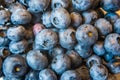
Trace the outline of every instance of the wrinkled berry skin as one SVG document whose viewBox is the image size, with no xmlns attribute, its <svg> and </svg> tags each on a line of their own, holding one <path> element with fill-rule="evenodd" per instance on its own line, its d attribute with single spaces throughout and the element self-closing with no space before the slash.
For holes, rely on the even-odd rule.
<svg viewBox="0 0 120 80">
<path fill-rule="evenodd" d="M 97 28 L 99 35 L 105 36 L 112 32 L 113 31 L 112 26 L 110 22 L 103 18 L 99 18 L 95 23 L 94 27 L 95 26 Z"/>
<path fill-rule="evenodd" d="M 105 39 L 104 45 L 105 49 L 108 53 L 110 53 L 114 55 L 120 55 L 120 35 L 116 33 L 114 33 L 107 35 L 107 37 Z"/>
<path fill-rule="evenodd" d="M 120 18 L 118 18 L 114 24 L 114 32 L 120 34 Z"/>
<path fill-rule="evenodd" d="M 52 0 L 51 5 L 52 9 L 58 8 L 62 7 L 67 9 L 68 8 L 70 4 L 70 0 Z"/>
<path fill-rule="evenodd" d="M 25 77 L 25 80 L 38 80 L 39 76 L 39 71 L 36 71 L 32 70 L 28 72 Z"/>
<path fill-rule="evenodd" d="M 89 46 L 93 45 L 98 39 L 98 33 L 95 27 L 89 24 L 84 24 L 80 26 L 77 28 L 76 34 L 76 38 L 78 42 L 80 45 Z"/>
<path fill-rule="evenodd" d="M 56 28 L 63 29 L 64 28 L 68 28 L 71 22 L 70 14 L 69 14 L 67 10 L 63 8 L 57 8 L 53 10 L 51 14 L 51 18 L 50 18 L 52 23 Z"/>
<path fill-rule="evenodd" d="M 70 66 L 74 69 L 75 68 L 79 68 L 77 67 L 81 66 L 82 62 L 82 58 L 80 57 L 78 53 L 73 50 L 69 50 L 65 53 L 70 57 L 72 66 Z"/>
<path fill-rule="evenodd" d="M 49 50 L 56 46 L 58 42 L 58 35 L 53 31 L 49 29 L 44 29 L 36 35 L 35 42 L 37 46 L 38 44 L 39 49 L 42 50 Z"/>
<path fill-rule="evenodd" d="M 29 66 L 34 70 L 41 70 L 47 67 L 48 63 L 48 60 L 46 56 L 42 54 L 39 50 L 32 50 L 30 51 L 29 51 L 26 57 L 26 60 Z"/>
<path fill-rule="evenodd" d="M 108 71 L 106 67 L 104 65 L 100 64 L 95 64 L 97 65 L 93 65 L 90 69 L 90 74 L 93 79 L 94 80 L 99 80 L 97 79 L 102 80 L 106 80 L 108 76 Z"/>
<path fill-rule="evenodd" d="M 73 49 L 76 43 L 75 34 L 75 30 L 71 28 L 67 28 L 69 29 L 61 29 L 59 32 L 59 39 L 60 45 L 64 48 L 69 49 Z"/>
<path fill-rule="evenodd" d="M 38 13 L 43 11 L 46 10 L 49 4 L 50 0 L 29 0 L 28 3 L 28 10 L 33 13 Z"/>
<path fill-rule="evenodd" d="M 21 77 L 25 75 L 27 71 L 28 66 L 27 65 L 25 59 L 25 58 L 20 55 L 10 55 L 12 56 L 8 56 L 4 61 L 2 66 L 4 75 L 10 77 Z M 9 67 L 8 68 L 8 66 L 9 66 Z"/>
<path fill-rule="evenodd" d="M 6 10 L 0 10 L 0 25 L 3 25 L 10 20 L 10 12 Z"/>
<path fill-rule="evenodd" d="M 102 8 L 107 11 L 114 11 L 112 12 L 119 10 L 120 8 L 120 4 L 119 6 L 120 0 L 102 0 L 101 3 Z"/>
<path fill-rule="evenodd" d="M 26 24 L 30 23 L 32 16 L 31 15 L 27 10 L 23 9 L 17 9 L 16 11 L 12 13 L 11 18 L 12 23 L 15 24 Z"/>
<path fill-rule="evenodd" d="M 93 3 L 93 0 L 72 0 L 72 4 L 74 9 L 80 11 L 85 11 L 91 8 Z"/>
<path fill-rule="evenodd" d="M 104 46 L 104 42 L 102 41 L 97 41 L 93 46 L 93 50 L 95 54 L 99 56 L 103 56 L 106 52 Z"/>
<path fill-rule="evenodd" d="M 74 70 L 67 70 L 69 71 L 65 71 L 61 76 L 60 80 L 81 80 L 81 79 L 78 72 Z"/>
<path fill-rule="evenodd" d="M 56 56 L 55 56 L 52 61 L 51 66 L 52 70 L 53 70 L 59 75 L 60 75 L 66 71 L 71 68 L 71 62 L 69 57 L 65 54 L 61 54 Z"/>
<path fill-rule="evenodd" d="M 24 27 L 22 26 L 16 26 L 14 27 L 10 27 L 7 31 L 7 36 L 10 40 L 15 41 L 19 41 L 23 39 L 25 35 L 25 31 L 26 31 Z"/>
<path fill-rule="evenodd" d="M 57 77 L 55 73 L 53 73 L 55 72 L 50 69 L 43 69 L 45 70 L 41 70 L 39 74 L 39 80 L 57 80 Z"/>
<path fill-rule="evenodd" d="M 97 19 L 99 18 L 98 13 L 94 10 L 87 10 L 89 11 L 84 11 L 82 14 L 84 20 L 84 24 L 94 24 Z"/>
<path fill-rule="evenodd" d="M 20 54 L 25 51 L 28 45 L 28 42 L 26 40 L 22 40 L 17 42 L 12 41 L 10 42 L 9 47 L 10 52 L 14 54 Z"/>
<path fill-rule="evenodd" d="M 110 71 L 114 74 L 120 73 L 120 59 L 114 59 L 110 60 L 107 64 L 108 67 Z"/>
</svg>

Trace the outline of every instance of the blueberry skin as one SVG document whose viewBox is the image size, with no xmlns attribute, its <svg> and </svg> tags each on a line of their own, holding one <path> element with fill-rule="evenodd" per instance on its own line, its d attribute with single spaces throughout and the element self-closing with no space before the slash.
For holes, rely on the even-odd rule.
<svg viewBox="0 0 120 80">
<path fill-rule="evenodd" d="M 52 61 L 51 66 L 52 70 L 56 72 L 56 74 L 60 75 L 66 71 L 71 68 L 71 61 L 69 57 L 65 54 L 61 54 L 56 56 L 55 56 Z"/>
<path fill-rule="evenodd" d="M 96 55 L 93 55 L 89 57 L 86 62 L 87 67 L 91 68 L 92 66 L 98 64 L 102 64 L 102 61 L 100 57 Z"/>
<path fill-rule="evenodd" d="M 29 0 L 28 3 L 28 10 L 33 13 L 38 13 L 43 11 L 46 10 L 50 2 L 50 0 Z"/>
<path fill-rule="evenodd" d="M 106 52 L 104 46 L 104 41 L 97 41 L 93 46 L 93 50 L 95 54 L 99 56 L 103 56 Z"/>
<path fill-rule="evenodd" d="M 114 59 L 110 60 L 107 64 L 107 66 L 112 73 L 115 74 L 120 73 L 120 59 Z"/>
<path fill-rule="evenodd" d="M 102 0 L 101 3 L 101 5 L 104 10 L 114 12 L 120 9 L 120 4 L 119 6 L 120 1 L 118 0 Z"/>
<path fill-rule="evenodd" d="M 107 35 L 107 37 L 105 38 L 104 45 L 105 49 L 108 53 L 112 53 L 114 55 L 120 55 L 120 35 L 116 33 L 114 33 Z"/>
<path fill-rule="evenodd" d="M 9 47 L 0 47 L 0 56 L 3 58 L 5 58 L 11 54 L 8 48 Z"/>
<path fill-rule="evenodd" d="M 105 17 L 110 23 L 111 21 L 111 24 L 114 24 L 119 17 L 119 15 L 113 12 L 110 12 L 106 14 Z"/>
<path fill-rule="evenodd" d="M 60 80 L 82 80 L 80 77 L 79 73 L 77 71 L 73 70 L 69 70 L 67 71 L 66 71 L 61 75 Z"/>
<path fill-rule="evenodd" d="M 26 63 L 26 62 L 25 58 L 20 55 L 10 55 L 12 56 L 8 56 L 4 61 L 2 67 L 3 72 L 5 76 L 10 77 L 21 77 L 25 75 L 27 71 L 28 67 Z M 8 68 L 8 66 L 9 66 L 9 67 Z"/>
<path fill-rule="evenodd" d="M 18 78 L 5 76 L 4 75 L 3 80 L 23 80 L 20 78 Z"/>
<path fill-rule="evenodd" d="M 76 52 L 83 58 L 87 58 L 91 56 L 92 54 L 92 49 L 91 48 L 87 48 L 84 46 L 80 46 L 82 45 L 77 44 L 74 49 L 75 49 Z"/>
<path fill-rule="evenodd" d="M 61 29 L 59 32 L 59 42 L 62 47 L 66 49 L 73 49 L 76 43 L 75 34 L 75 30 L 73 28 L 69 28 L 67 29 Z"/>
<path fill-rule="evenodd" d="M 120 24 L 120 18 L 118 18 L 114 24 L 114 32 L 120 34 L 120 26 L 119 28 Z"/>
<path fill-rule="evenodd" d="M 71 22 L 70 14 L 69 14 L 67 10 L 63 8 L 57 8 L 53 10 L 51 14 L 51 18 L 50 18 L 52 23 L 56 28 L 63 29 L 64 28 L 68 28 Z"/>
<path fill-rule="evenodd" d="M 19 41 L 23 39 L 25 35 L 25 31 L 26 31 L 24 27 L 22 26 L 16 26 L 14 27 L 10 27 L 7 31 L 7 36 L 10 40 L 15 41 Z"/>
<path fill-rule="evenodd" d="M 78 13 L 77 12 L 73 12 L 70 14 L 71 20 L 71 25 L 76 28 L 80 26 L 82 24 L 83 20 L 82 16 Z"/>
<path fill-rule="evenodd" d="M 69 50 L 65 53 L 70 57 L 72 66 L 70 66 L 74 69 L 79 67 L 79 65 L 80 67 L 82 63 L 82 59 L 76 51 L 73 50 Z"/>
<path fill-rule="evenodd" d="M 10 12 L 6 10 L 0 10 L 0 25 L 2 25 L 6 24 L 6 21 L 7 23 L 10 19 Z"/>
<path fill-rule="evenodd" d="M 26 6 L 28 6 L 28 1 L 30 0 L 18 0 L 20 3 Z"/>
<path fill-rule="evenodd" d="M 50 69 L 43 69 L 45 70 L 41 70 L 39 74 L 39 80 L 57 80 L 57 77 L 55 73 L 53 73 L 55 72 Z"/>
<path fill-rule="evenodd" d="M 37 34 L 35 38 L 35 42 L 39 47 L 40 50 L 49 50 L 53 48 L 57 45 L 58 41 L 58 35 L 55 33 L 57 32 L 55 32 L 50 29 L 43 29 L 42 31 Z"/>
<path fill-rule="evenodd" d="M 106 53 L 104 56 L 105 61 L 109 62 L 109 61 L 113 59 L 114 55 L 111 53 Z"/>
<path fill-rule="evenodd" d="M 103 18 L 99 18 L 95 23 L 94 26 L 97 28 L 99 35 L 105 36 L 112 32 L 113 31 L 112 24 L 110 22 Z"/>
<path fill-rule="evenodd" d="M 98 13 L 94 10 L 87 10 L 89 11 L 84 11 L 82 14 L 84 20 L 84 24 L 94 24 L 97 19 L 99 18 Z"/>
<path fill-rule="evenodd" d="M 72 4 L 74 9 L 80 11 L 85 11 L 91 8 L 93 4 L 93 0 L 83 0 L 85 1 L 81 0 L 72 0 Z"/>
<path fill-rule="evenodd" d="M 28 45 L 28 42 L 26 40 L 22 40 L 18 42 L 11 41 L 9 45 L 9 49 L 11 53 L 16 54 L 20 54 L 25 51 Z"/>
<path fill-rule="evenodd" d="M 0 35 L 0 47 L 2 47 L 7 46 L 10 42 L 10 40 L 6 37 L 1 37 Z"/>
<path fill-rule="evenodd" d="M 30 23 L 32 16 L 31 15 L 27 10 L 23 9 L 17 9 L 16 11 L 12 13 L 11 18 L 12 23 L 17 25 L 18 24 L 26 24 Z"/>
<path fill-rule="evenodd" d="M 66 9 L 69 7 L 70 3 L 70 1 L 68 0 L 52 0 L 51 3 L 52 10 L 53 9 L 62 7 Z"/>
<path fill-rule="evenodd" d="M 26 60 L 29 66 L 34 70 L 42 70 L 47 67 L 48 63 L 48 60 L 46 56 L 42 54 L 39 50 L 32 50 L 28 52 L 26 58 Z"/>
<path fill-rule="evenodd" d="M 50 19 L 51 13 L 51 11 L 46 11 L 48 12 L 44 12 L 42 16 L 42 23 L 46 26 L 44 27 L 49 28 L 53 27 L 53 26 Z"/>
<path fill-rule="evenodd" d="M 80 45 L 89 46 L 93 45 L 98 39 L 98 33 L 95 27 L 89 24 L 84 24 L 80 26 L 77 28 L 76 34 L 76 38 L 78 42 Z"/>
<path fill-rule="evenodd" d="M 39 78 L 39 71 L 36 71 L 32 70 L 30 71 L 25 75 L 25 79 L 23 80 L 38 80 Z"/>
<path fill-rule="evenodd" d="M 94 80 L 99 80 L 97 79 L 102 80 L 106 80 L 108 76 L 108 71 L 106 67 L 104 65 L 100 64 L 95 64 L 97 65 L 93 65 L 90 69 L 90 74 L 93 79 Z"/>
</svg>

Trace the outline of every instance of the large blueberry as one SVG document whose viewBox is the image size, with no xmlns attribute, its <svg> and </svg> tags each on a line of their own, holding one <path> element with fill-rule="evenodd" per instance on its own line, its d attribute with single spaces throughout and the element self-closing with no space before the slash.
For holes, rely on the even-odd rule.
<svg viewBox="0 0 120 80">
<path fill-rule="evenodd" d="M 120 18 L 118 18 L 114 24 L 114 32 L 120 34 Z"/>
</svg>

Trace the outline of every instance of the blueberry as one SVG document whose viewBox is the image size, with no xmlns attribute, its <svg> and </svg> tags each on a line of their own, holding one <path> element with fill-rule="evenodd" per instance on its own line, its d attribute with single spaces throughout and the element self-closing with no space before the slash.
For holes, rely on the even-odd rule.
<svg viewBox="0 0 120 80">
<path fill-rule="evenodd" d="M 25 75 L 27 71 L 28 67 L 26 63 L 26 62 L 25 58 L 20 55 L 10 55 L 12 56 L 8 56 L 4 61 L 2 67 L 4 75 L 10 77 L 21 77 Z"/>
<path fill-rule="evenodd" d="M 77 28 L 76 34 L 76 38 L 77 40 L 80 45 L 88 46 L 92 46 L 98 39 L 98 33 L 95 27 L 89 24 L 84 24 L 80 26 Z"/>
<path fill-rule="evenodd" d="M 26 31 L 24 27 L 22 26 L 13 26 L 15 27 L 10 27 L 7 31 L 7 36 L 10 40 L 15 41 L 19 41 L 23 39 L 25 35 L 25 31 Z"/>
<path fill-rule="evenodd" d="M 7 23 L 10 19 L 10 12 L 6 10 L 0 10 L 0 25 L 3 25 Z"/>
<path fill-rule="evenodd" d="M 104 41 L 97 41 L 93 46 L 93 50 L 95 54 L 99 56 L 103 56 L 106 52 L 104 46 Z"/>
<path fill-rule="evenodd" d="M 3 58 L 5 58 L 11 54 L 8 48 L 6 47 L 0 47 L 0 56 Z"/>
<path fill-rule="evenodd" d="M 120 18 L 118 18 L 114 24 L 114 32 L 120 34 L 120 26 L 119 28 L 120 24 Z"/>
<path fill-rule="evenodd" d="M 110 60 L 107 64 L 108 67 L 110 71 L 114 74 L 120 73 L 120 59 L 114 59 Z"/>
<path fill-rule="evenodd" d="M 94 10 L 87 10 L 89 11 L 84 11 L 82 14 L 84 20 L 84 24 L 94 24 L 97 19 L 99 18 L 98 13 Z"/>
<path fill-rule="evenodd" d="M 75 50 L 82 58 L 86 58 L 90 57 L 92 53 L 92 49 L 91 48 L 87 48 L 84 46 L 80 46 L 82 45 L 77 44 L 74 49 L 75 49 Z"/>
<path fill-rule="evenodd" d="M 5 76 L 4 75 L 3 80 L 21 80 L 22 78 L 11 77 Z"/>
<path fill-rule="evenodd" d="M 104 56 L 105 61 L 109 62 L 109 61 L 113 59 L 114 55 L 111 53 L 106 53 Z"/>
<path fill-rule="evenodd" d="M 93 65 L 90 69 L 90 74 L 93 79 L 94 80 L 99 80 L 97 79 L 102 80 L 106 80 L 108 76 L 108 71 L 106 67 L 104 65 L 100 64 L 95 64 L 97 65 Z"/>
<path fill-rule="evenodd" d="M 29 66 L 34 70 L 42 70 L 47 67 L 48 63 L 48 60 L 46 56 L 42 54 L 39 50 L 32 50 L 28 52 L 26 58 L 26 60 Z"/>
<path fill-rule="evenodd" d="M 46 11 L 48 12 L 44 12 L 42 16 L 42 23 L 46 26 L 44 27 L 51 28 L 53 26 L 50 19 L 51 13 L 51 11 Z"/>
<path fill-rule="evenodd" d="M 103 18 L 99 18 L 95 23 L 94 25 L 97 29 L 99 33 L 99 35 L 105 36 L 112 32 L 113 31 L 112 26 L 110 22 Z"/>
<path fill-rule="evenodd" d="M 120 55 L 120 35 L 116 33 L 114 33 L 107 35 L 107 37 L 105 38 L 104 45 L 105 49 L 108 53 L 112 53 L 114 55 Z"/>
<path fill-rule="evenodd" d="M 51 66 L 52 70 L 53 70 L 59 75 L 60 75 L 66 71 L 71 68 L 71 62 L 69 57 L 65 54 L 61 54 L 56 56 L 55 56 L 52 61 Z"/>
<path fill-rule="evenodd" d="M 59 32 L 59 42 L 62 47 L 66 49 L 73 49 L 76 43 L 75 34 L 75 30 L 73 28 L 69 28 L 67 29 L 61 29 Z"/>
<path fill-rule="evenodd" d="M 102 61 L 100 57 L 96 55 L 93 55 L 89 57 L 86 62 L 88 68 L 89 67 L 90 68 L 94 65 L 98 64 L 102 64 Z"/>
<path fill-rule="evenodd" d="M 9 4 L 8 5 L 13 3 L 17 0 L 4 0 L 5 4 Z"/>
<path fill-rule="evenodd" d="M 25 75 L 25 79 L 23 80 L 38 80 L 39 78 L 39 71 L 31 70 Z"/>
<path fill-rule="evenodd" d="M 72 2 L 73 8 L 79 11 L 84 11 L 90 9 L 92 7 L 93 3 L 94 0 L 72 0 Z"/>
<path fill-rule="evenodd" d="M 68 28 L 71 22 L 71 20 L 70 15 L 66 9 L 62 8 L 57 8 L 53 10 L 51 14 L 51 18 L 50 18 L 52 23 L 55 27 L 60 29 L 63 28 Z"/>
<path fill-rule="evenodd" d="M 9 47 L 10 52 L 14 54 L 20 54 L 24 52 L 25 52 L 26 49 L 28 45 L 28 42 L 26 40 L 22 40 L 17 42 L 12 41 L 10 42 Z"/>
<path fill-rule="evenodd" d="M 30 23 L 32 17 L 31 16 L 31 15 L 27 10 L 23 9 L 17 9 L 16 11 L 12 13 L 11 18 L 12 23 L 15 24 L 26 24 Z"/>
<path fill-rule="evenodd" d="M 43 69 L 45 70 L 41 70 L 39 74 L 39 80 L 57 80 L 57 77 L 55 73 L 53 73 L 55 72 L 50 69 Z"/>
<path fill-rule="evenodd" d="M 69 7 L 70 3 L 70 1 L 68 0 L 52 0 L 51 5 L 52 9 L 58 8 L 62 7 L 67 9 Z"/>
<path fill-rule="evenodd" d="M 43 11 L 46 10 L 50 2 L 50 0 L 29 0 L 28 3 L 28 10 L 33 13 L 38 13 Z"/>
<path fill-rule="evenodd" d="M 42 50 L 49 50 L 56 46 L 58 42 L 58 36 L 55 32 L 50 29 L 44 29 L 36 35 L 35 42 L 37 46 L 38 44 L 39 49 Z"/>
<path fill-rule="evenodd" d="M 70 14 L 71 20 L 71 25 L 76 28 L 80 26 L 81 25 L 83 21 L 82 17 L 79 13 L 75 12 L 73 12 Z"/>
<path fill-rule="evenodd" d="M 82 62 L 82 59 L 76 51 L 72 50 L 69 50 L 65 53 L 70 57 L 72 66 L 70 66 L 74 69 L 75 68 L 79 68 L 77 67 L 81 66 Z"/>
<path fill-rule="evenodd" d="M 120 8 L 120 4 L 119 6 L 120 1 L 118 0 L 102 0 L 101 3 L 102 8 L 107 11 L 114 11 L 112 12 L 119 10 Z"/>
<path fill-rule="evenodd" d="M 79 73 L 77 71 L 73 70 L 67 70 L 69 71 L 65 71 L 61 76 L 60 80 L 82 80 L 80 77 Z"/>
</svg>

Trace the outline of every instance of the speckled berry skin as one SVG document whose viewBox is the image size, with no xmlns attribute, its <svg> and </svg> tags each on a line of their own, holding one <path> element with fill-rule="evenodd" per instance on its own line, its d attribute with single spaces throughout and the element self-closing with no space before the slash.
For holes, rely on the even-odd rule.
<svg viewBox="0 0 120 80">
<path fill-rule="evenodd" d="M 39 76 L 39 80 L 57 80 L 57 76 L 56 76 L 55 72 L 50 69 L 44 69 L 40 71 Z"/>
<path fill-rule="evenodd" d="M 89 46 L 93 45 L 98 39 L 98 33 L 95 27 L 89 24 L 84 24 L 80 26 L 77 28 L 76 34 L 76 38 L 78 42 L 80 45 Z"/>
<path fill-rule="evenodd" d="M 49 50 L 56 46 L 58 42 L 58 35 L 56 34 L 57 33 L 49 29 L 45 29 L 43 30 L 39 33 L 36 35 L 35 42 L 39 47 L 40 50 Z"/>
<path fill-rule="evenodd" d="M 12 77 L 21 77 L 25 75 L 27 71 L 28 66 L 27 65 L 25 59 L 25 58 L 20 55 L 12 55 L 8 57 L 4 60 L 2 68 L 3 68 L 3 72 L 5 76 Z M 9 67 L 8 68 L 8 66 L 9 66 Z M 20 70 L 17 70 L 18 69 Z"/>
<path fill-rule="evenodd" d="M 112 24 L 110 22 L 103 18 L 99 18 L 95 23 L 94 26 L 97 28 L 99 35 L 105 36 L 112 32 L 113 31 Z"/>
<path fill-rule="evenodd" d="M 69 71 L 65 71 L 61 76 L 60 80 L 81 80 L 80 76 L 78 72 L 74 70 L 67 70 Z"/>
<path fill-rule="evenodd" d="M 107 35 L 107 37 L 105 39 L 104 45 L 105 49 L 108 53 L 110 53 L 114 55 L 120 55 L 120 35 L 116 33 L 114 33 Z"/>
<path fill-rule="evenodd" d="M 34 70 L 41 70 L 45 69 L 48 65 L 48 60 L 46 56 L 42 54 L 39 50 L 32 50 L 30 51 L 29 51 L 26 57 L 26 60 L 29 66 Z"/>
<path fill-rule="evenodd" d="M 32 16 L 31 15 L 27 10 L 23 9 L 17 9 L 16 11 L 12 13 L 11 18 L 12 23 L 15 24 L 25 24 L 30 23 Z"/>
<path fill-rule="evenodd" d="M 120 18 L 118 18 L 114 24 L 114 32 L 120 34 Z"/>
<path fill-rule="evenodd" d="M 66 9 L 62 8 L 57 8 L 53 10 L 51 14 L 51 21 L 53 25 L 57 28 L 61 29 L 66 28 L 68 28 L 71 22 L 71 20 L 70 15 Z"/>
<path fill-rule="evenodd" d="M 52 61 L 51 66 L 52 70 L 53 70 L 59 75 L 60 75 L 71 68 L 71 62 L 69 57 L 65 54 L 62 54 L 55 56 Z"/>
<path fill-rule="evenodd" d="M 95 64 L 97 65 L 93 65 L 90 69 L 90 74 L 93 79 L 94 80 L 99 80 L 97 79 L 102 80 L 106 80 L 108 76 L 108 71 L 106 67 L 104 65 L 100 64 Z"/>
</svg>

